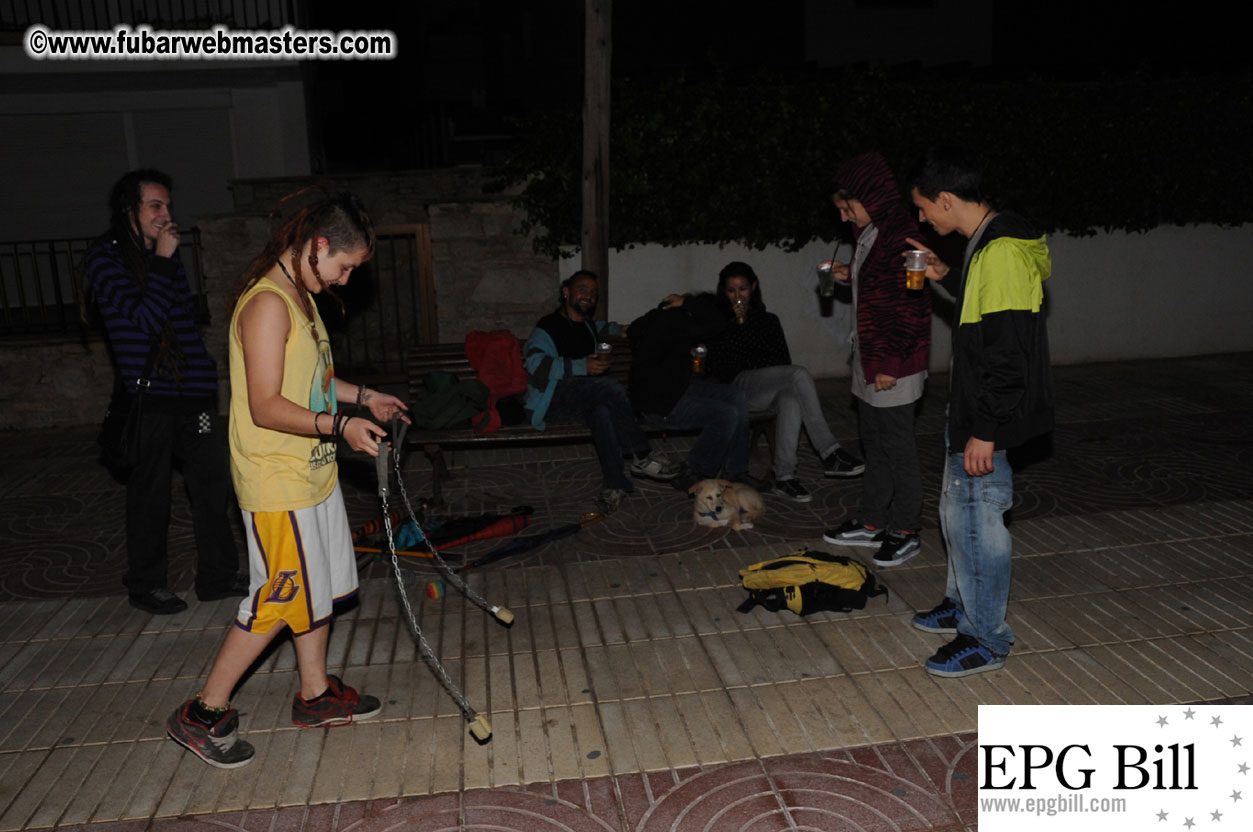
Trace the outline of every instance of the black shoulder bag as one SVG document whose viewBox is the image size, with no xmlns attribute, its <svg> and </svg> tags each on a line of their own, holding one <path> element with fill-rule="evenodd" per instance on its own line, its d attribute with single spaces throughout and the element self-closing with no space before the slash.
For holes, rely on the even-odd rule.
<svg viewBox="0 0 1253 832">
<path fill-rule="evenodd" d="M 129 471 L 137 465 L 140 455 L 142 414 L 144 395 L 150 386 L 150 377 L 155 361 L 157 349 L 157 337 L 150 341 L 145 367 L 138 378 L 133 393 L 128 393 L 120 373 L 115 378 L 114 390 L 97 439 L 105 459 L 112 466 L 123 471 Z"/>
</svg>

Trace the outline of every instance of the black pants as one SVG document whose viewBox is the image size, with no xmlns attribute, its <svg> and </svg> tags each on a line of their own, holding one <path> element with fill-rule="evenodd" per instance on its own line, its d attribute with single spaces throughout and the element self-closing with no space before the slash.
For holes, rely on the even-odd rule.
<svg viewBox="0 0 1253 832">
<path fill-rule="evenodd" d="M 916 402 L 895 407 L 877 408 L 858 398 L 860 430 L 865 458 L 862 502 L 857 517 L 861 523 L 894 531 L 918 532 L 921 527 L 922 484 L 914 430 Z"/>
<path fill-rule="evenodd" d="M 238 570 L 238 555 L 227 516 L 233 494 L 227 463 L 224 423 L 214 412 L 156 412 L 150 409 L 142 418 L 140 457 L 127 482 L 126 519 L 128 569 L 123 581 L 131 593 L 137 594 L 168 586 L 168 558 L 167 539 L 171 508 L 172 467 L 176 457 L 180 462 L 191 505 L 194 537 L 197 552 L 196 589 L 211 592 L 230 586 Z"/>
<path fill-rule="evenodd" d="M 570 424 L 581 423 L 588 425 L 591 431 L 602 473 L 602 487 L 634 491 L 634 485 L 624 474 L 623 457 L 628 454 L 643 456 L 648 453 L 649 443 L 636 422 L 630 401 L 625 388 L 615 379 L 603 376 L 577 376 L 558 381 L 545 417 L 546 421 L 556 424 Z"/>
</svg>

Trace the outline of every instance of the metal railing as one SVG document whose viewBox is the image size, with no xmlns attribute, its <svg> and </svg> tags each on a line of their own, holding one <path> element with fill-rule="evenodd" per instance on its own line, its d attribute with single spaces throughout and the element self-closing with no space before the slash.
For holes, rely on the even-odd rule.
<svg viewBox="0 0 1253 832">
<path fill-rule="evenodd" d="M 374 257 L 352 276 L 348 284 L 335 292 L 345 302 L 343 315 L 332 298 L 320 295 L 317 302 L 327 325 L 338 372 L 370 384 L 405 379 L 405 352 L 411 345 L 439 343 L 429 227 L 425 224 L 379 227 Z M 0 339 L 44 339 L 52 341 L 101 335 L 103 330 L 95 304 L 86 293 L 83 259 L 94 238 L 0 242 Z M 184 230 L 180 253 L 197 308 L 197 323 L 209 323 L 208 304 L 205 297 L 199 229 Z"/>
<path fill-rule="evenodd" d="M 23 32 L 32 25 L 41 24 L 54 29 L 81 30 L 98 30 L 111 29 L 118 24 L 139 25 L 144 24 L 163 29 L 197 29 L 219 24 L 235 29 L 265 29 L 278 28 L 288 24 L 299 26 L 303 20 L 298 3 L 293 0 L 6 0 L 0 3 L 0 32 Z"/>
<path fill-rule="evenodd" d="M 83 259 L 94 238 L 69 238 L 25 241 L 0 242 L 0 338 L 81 336 L 101 332 L 101 324 L 95 306 L 86 295 Z M 207 323 L 207 305 L 204 298 L 199 229 L 184 229 L 179 251 L 193 296 L 197 299 L 197 322 Z"/>
</svg>

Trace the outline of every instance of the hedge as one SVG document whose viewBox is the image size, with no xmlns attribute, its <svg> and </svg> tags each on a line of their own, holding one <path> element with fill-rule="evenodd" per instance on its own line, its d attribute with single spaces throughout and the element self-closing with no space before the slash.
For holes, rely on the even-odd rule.
<svg viewBox="0 0 1253 832">
<path fill-rule="evenodd" d="M 610 240 L 612 245 L 741 242 L 757 249 L 776 244 L 792 251 L 815 239 L 830 240 L 840 227 L 828 197 L 831 174 L 842 159 L 872 149 L 882 152 L 900 175 L 932 143 L 963 143 L 985 154 L 995 204 L 1025 213 L 1046 231 L 1088 235 L 1100 229 L 1142 231 L 1163 224 L 1214 223 L 1227 226 L 1253 220 L 1248 158 L 1253 115 L 1248 74 L 1214 79 L 1160 79 L 1133 77 L 1069 84 L 1038 78 L 991 83 L 958 73 L 903 80 L 864 69 L 822 79 L 732 81 L 675 79 L 652 85 L 617 83 L 613 92 L 610 161 Z M 536 233 L 536 250 L 555 255 L 580 237 L 581 114 L 576 108 L 540 113 L 518 122 L 519 145 L 497 174 L 495 188 L 525 183 L 514 203 L 528 214 L 521 232 Z"/>
</svg>

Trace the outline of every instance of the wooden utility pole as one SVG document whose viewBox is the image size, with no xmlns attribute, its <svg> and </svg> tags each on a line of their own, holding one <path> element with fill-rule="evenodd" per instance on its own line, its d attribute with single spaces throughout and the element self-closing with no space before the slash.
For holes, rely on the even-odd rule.
<svg viewBox="0 0 1253 832">
<path fill-rule="evenodd" d="M 582 221 L 581 238 L 582 268 L 590 270 L 598 275 L 599 302 L 596 317 L 605 321 L 608 313 L 608 221 L 611 39 L 612 0 L 585 0 L 585 85 L 583 119 Z"/>
</svg>

